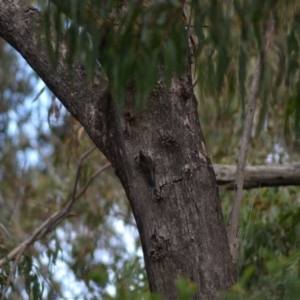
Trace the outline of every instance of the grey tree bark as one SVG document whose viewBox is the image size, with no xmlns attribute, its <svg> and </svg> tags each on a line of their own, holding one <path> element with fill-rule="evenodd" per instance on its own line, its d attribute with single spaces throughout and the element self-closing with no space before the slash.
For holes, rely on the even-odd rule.
<svg viewBox="0 0 300 300">
<path fill-rule="evenodd" d="M 294 164 L 274 165 L 268 165 L 252 166 L 246 167 L 244 183 L 243 188 L 247 189 L 263 187 L 271 187 L 293 185 L 300 185 L 300 166 L 299 162 Z M 218 185 L 223 185 L 227 189 L 234 189 L 234 181 L 236 170 L 236 166 L 232 165 L 225 165 L 213 164 L 214 169 Z"/>
<path fill-rule="evenodd" d="M 134 86 L 128 85 L 125 108 L 121 109 L 111 96 L 106 79 L 100 73 L 89 83 L 83 66 L 75 62 L 72 67 L 72 82 L 68 73 L 68 67 L 64 61 L 67 51 L 64 35 L 60 37 L 60 58 L 56 71 L 52 69 L 47 53 L 45 36 L 42 29 L 40 15 L 38 11 L 19 0 L 0 1 L 0 35 L 20 53 L 67 109 L 82 125 L 96 146 L 107 156 L 122 184 L 130 202 L 140 235 L 151 290 L 160 293 L 164 299 L 176 299 L 177 292 L 174 281 L 179 277 L 185 276 L 199 285 L 195 298 L 215 299 L 217 292 L 224 290 L 234 283 L 234 268 L 231 259 L 214 170 L 207 152 L 197 113 L 197 103 L 194 96 L 190 74 L 187 72 L 180 77 L 172 79 L 169 89 L 162 78 L 158 78 L 156 86 L 148 100 L 146 112 L 142 113 L 135 106 Z"/>
</svg>

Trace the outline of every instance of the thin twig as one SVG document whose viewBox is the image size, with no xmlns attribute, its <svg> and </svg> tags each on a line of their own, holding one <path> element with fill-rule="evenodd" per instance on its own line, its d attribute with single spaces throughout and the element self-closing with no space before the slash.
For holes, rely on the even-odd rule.
<svg viewBox="0 0 300 300">
<path fill-rule="evenodd" d="M 229 219 L 228 232 L 228 239 L 230 250 L 232 256 L 233 262 L 235 262 L 238 248 L 239 244 L 238 233 L 238 226 L 242 197 L 243 185 L 247 154 L 248 150 L 256 104 L 257 99 L 259 90 L 266 53 L 272 39 L 274 28 L 275 23 L 272 12 L 268 21 L 266 32 L 263 45 L 258 59 L 253 78 L 251 87 L 249 92 L 247 112 L 241 144 L 235 179 L 235 191 L 233 207 L 232 208 Z"/>
<path fill-rule="evenodd" d="M 87 151 L 81 156 L 79 160 L 78 165 L 76 176 L 75 182 L 74 184 L 72 196 L 72 200 L 75 201 L 76 196 L 76 192 L 79 178 L 81 166 L 84 159 L 92 153 L 96 148 L 96 146 L 93 146 L 92 148 Z"/>
<path fill-rule="evenodd" d="M 6 299 L 5 298 L 5 295 L 10 286 L 10 284 L 13 280 L 15 275 L 17 266 L 22 256 L 23 252 L 24 251 L 20 251 L 16 257 L 13 265 L 9 275 L 6 282 L 6 285 L 2 292 L 1 299 L 2 300 Z"/>
<path fill-rule="evenodd" d="M 94 151 L 96 147 L 92 147 L 92 148 L 85 152 L 79 159 L 77 171 L 73 189 L 72 199 L 60 210 L 52 215 L 37 229 L 34 232 L 28 239 L 24 241 L 16 247 L 4 258 L 0 260 L 0 266 L 13 259 L 16 258 L 13 266 L 9 276 L 7 280 L 6 286 L 2 293 L 1 300 L 4 299 L 6 293 L 14 277 L 17 265 L 27 248 L 37 240 L 43 237 L 52 230 L 66 218 L 70 215 L 70 211 L 75 201 L 85 192 L 88 187 L 96 177 L 110 166 L 110 163 L 105 165 L 95 172 L 84 186 L 80 191 L 76 193 L 80 172 L 81 166 L 84 159 L 88 156 Z"/>
<path fill-rule="evenodd" d="M 84 186 L 76 195 L 76 200 L 85 192 L 88 187 L 97 176 L 105 170 L 111 166 L 111 163 L 107 163 L 107 164 L 100 168 L 92 175 Z"/>
</svg>

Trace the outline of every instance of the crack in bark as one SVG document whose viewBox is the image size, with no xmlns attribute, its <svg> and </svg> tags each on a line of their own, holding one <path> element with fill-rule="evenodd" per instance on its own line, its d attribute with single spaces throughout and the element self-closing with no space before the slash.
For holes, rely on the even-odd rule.
<svg viewBox="0 0 300 300">
<path fill-rule="evenodd" d="M 154 198 L 157 202 L 158 201 L 163 199 L 162 194 L 164 187 L 168 185 L 169 183 L 172 186 L 177 183 L 186 180 L 188 180 L 182 177 L 177 177 L 179 178 L 168 180 L 167 180 L 161 184 L 161 182 L 157 188 L 155 188 L 154 194 Z"/>
</svg>

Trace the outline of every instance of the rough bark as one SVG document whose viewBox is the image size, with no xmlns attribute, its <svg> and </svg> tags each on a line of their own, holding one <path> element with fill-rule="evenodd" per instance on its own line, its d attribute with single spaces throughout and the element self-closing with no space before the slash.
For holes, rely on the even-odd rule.
<svg viewBox="0 0 300 300">
<path fill-rule="evenodd" d="M 176 300 L 175 280 L 180 276 L 185 276 L 199 285 L 195 298 L 215 299 L 216 293 L 229 287 L 234 281 L 234 271 L 230 255 L 214 171 L 207 153 L 197 114 L 196 103 L 189 73 L 173 79 L 168 89 L 163 80 L 158 78 L 156 87 L 148 100 L 146 112 L 141 113 L 134 105 L 135 100 L 134 85 L 129 85 L 126 100 L 126 107 L 122 110 L 111 97 L 104 76 L 99 75 L 89 84 L 83 67 L 75 63 L 72 68 L 72 78 L 68 74 L 68 69 L 63 59 L 66 54 L 66 46 L 64 36 L 60 36 L 60 58 L 57 69 L 53 71 L 47 55 L 45 39 L 40 23 L 40 17 L 38 11 L 26 5 L 20 0 L 0 1 L 0 36 L 10 43 L 26 60 L 68 110 L 83 126 L 97 147 L 107 156 L 121 181 L 132 208 L 140 235 L 151 290 L 160 293 L 165 299 Z M 149 184 L 149 170 L 154 184 Z"/>
<path fill-rule="evenodd" d="M 254 166 L 246 167 L 244 183 L 243 188 L 248 189 L 262 187 L 271 187 L 293 185 L 300 185 L 300 164 L 286 164 L 282 165 L 268 165 Z M 214 169 L 218 185 L 224 185 L 228 189 L 234 189 L 234 182 L 236 170 L 236 166 L 232 165 L 223 165 L 213 164 Z"/>
</svg>

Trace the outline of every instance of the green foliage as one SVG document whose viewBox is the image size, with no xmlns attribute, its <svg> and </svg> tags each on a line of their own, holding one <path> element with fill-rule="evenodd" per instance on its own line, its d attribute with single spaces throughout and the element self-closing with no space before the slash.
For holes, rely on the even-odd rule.
<svg viewBox="0 0 300 300">
<path fill-rule="evenodd" d="M 299 263 L 300 254 L 299 251 L 289 257 L 281 257 L 279 260 L 273 253 L 265 252 L 263 256 L 265 262 L 264 263 L 265 275 L 260 277 L 261 281 L 260 284 L 255 286 L 252 282 L 253 278 L 253 275 L 257 269 L 256 265 L 249 266 L 242 275 L 237 284 L 234 285 L 226 295 L 230 299 L 282 299 L 287 300 L 298 299 L 300 290 Z"/>
<path fill-rule="evenodd" d="M 268 53 L 265 68 L 265 73 L 277 75 L 272 77 L 265 74 L 261 86 L 260 100 L 261 104 L 258 114 L 257 137 L 261 132 L 268 114 L 269 108 L 276 104 L 285 109 L 285 129 L 286 141 L 290 151 L 296 151 L 299 147 L 300 126 L 299 115 L 300 107 L 297 94 L 297 87 L 299 80 L 299 3 L 295 1 L 280 1 L 274 0 L 260 1 L 237 0 L 228 2 L 187 0 L 185 7 L 186 16 L 183 17 L 180 1 L 109 1 L 89 0 L 65 1 L 49 0 L 45 6 L 46 1 L 40 1 L 44 11 L 45 26 L 49 42 L 49 50 L 55 64 L 57 51 L 52 47 L 50 42 L 53 38 L 50 33 L 51 28 L 67 34 L 69 46 L 67 59 L 71 66 L 75 57 L 83 61 L 87 67 L 88 73 L 92 77 L 98 65 L 96 59 L 100 62 L 103 71 L 108 77 L 113 98 L 123 103 L 128 84 L 134 82 L 138 104 L 145 105 L 147 97 L 155 85 L 158 76 L 168 80 L 173 76 L 187 71 L 188 57 L 192 55 L 193 68 L 195 71 L 200 101 L 211 101 L 217 109 L 218 118 L 238 113 L 238 118 L 244 118 L 247 96 L 256 61 L 261 50 L 268 20 L 272 11 L 276 24 L 276 31 L 273 39 L 274 43 Z M 188 43 L 190 33 L 196 41 L 196 48 Z M 57 39 L 56 48 L 60 46 Z"/>
<path fill-rule="evenodd" d="M 177 280 L 178 296 L 178 300 L 187 300 L 192 299 L 192 298 L 195 294 L 197 290 L 197 285 L 194 283 L 184 278 L 180 278 Z"/>
<path fill-rule="evenodd" d="M 230 290 L 226 295 L 229 299 L 297 299 L 299 292 L 300 276 L 299 278 L 300 264 L 300 251 L 299 253 L 300 240 L 299 235 L 300 231 L 299 216 L 300 206 L 299 202 L 300 192 L 299 188 L 265 188 L 258 191 L 250 191 L 246 193 L 244 200 L 246 202 L 243 207 L 241 219 L 241 240 L 240 255 L 238 263 L 238 282 Z M 223 206 L 226 216 L 229 211 L 231 199 L 224 195 L 223 200 Z"/>
<path fill-rule="evenodd" d="M 124 95 L 129 81 L 133 80 L 135 84 L 138 102 L 149 95 L 156 81 L 157 75 L 157 67 L 161 65 L 160 75 L 167 79 L 186 70 L 188 55 L 188 39 L 182 18 L 182 14 L 179 1 L 155 1 L 150 5 L 140 1 L 129 1 L 129 5 L 123 4 L 119 1 L 87 1 L 81 0 L 69 1 L 49 1 L 49 6 L 45 10 L 44 16 L 46 32 L 48 37 L 50 57 L 57 63 L 57 50 L 60 44 L 56 44 L 56 49 L 53 48 L 50 42 L 53 38 L 50 33 L 52 27 L 60 33 L 65 32 L 68 38 L 69 43 L 67 59 L 71 67 L 73 59 L 79 55 L 87 67 L 88 73 L 92 77 L 97 66 L 97 58 L 109 79 L 111 91 L 120 101 L 124 102 Z"/>
<path fill-rule="evenodd" d="M 297 90 L 297 94 L 290 97 L 287 101 L 286 114 L 284 127 L 285 129 L 285 135 L 287 143 L 289 143 L 292 138 L 294 131 L 295 133 L 295 140 L 293 146 L 293 150 L 296 151 L 300 149 L 300 92 L 300 82 L 298 82 L 296 89 Z"/>
<path fill-rule="evenodd" d="M 40 300 L 43 299 L 42 296 L 44 288 L 43 289 L 43 284 L 40 284 L 39 280 L 39 276 L 37 274 L 33 273 L 33 270 L 32 259 L 28 257 L 26 259 L 26 256 L 23 263 L 24 265 L 24 270 L 22 264 L 20 264 L 20 275 L 23 275 L 24 275 L 25 283 L 25 290 L 27 293 L 30 299 L 36 300 Z M 23 271 L 25 272 L 22 274 L 22 270 Z"/>
</svg>

